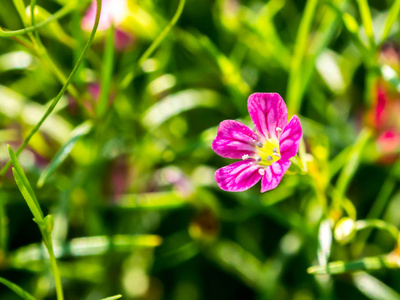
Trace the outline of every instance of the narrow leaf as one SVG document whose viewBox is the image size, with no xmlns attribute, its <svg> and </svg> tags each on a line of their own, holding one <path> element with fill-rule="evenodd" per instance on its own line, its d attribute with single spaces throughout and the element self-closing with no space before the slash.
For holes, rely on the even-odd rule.
<svg viewBox="0 0 400 300">
<path fill-rule="evenodd" d="M 400 295 L 394 290 L 376 278 L 364 272 L 358 272 L 353 274 L 353 278 L 355 286 L 364 294 L 369 298 L 376 300 L 400 300 Z"/>
<path fill-rule="evenodd" d="M 43 214 L 41 210 L 40 206 L 33 190 L 15 154 L 9 145 L 8 146 L 11 160 L 14 166 L 12 170 L 18 187 L 27 203 L 32 213 L 38 222 L 43 221 Z"/>
<path fill-rule="evenodd" d="M 396 260 L 392 259 L 388 256 L 378 256 L 374 257 L 367 257 L 363 259 L 349 262 L 339 261 L 332 262 L 325 266 L 313 266 L 308 268 L 307 272 L 311 274 L 321 275 L 332 274 L 339 274 L 364 270 L 369 271 L 378 270 L 386 268 L 400 268 Z"/>
<path fill-rule="evenodd" d="M 17 285 L 1 277 L 0 278 L 0 283 L 4 284 L 6 286 L 22 298 L 26 300 L 35 300 L 35 298 L 30 294 Z"/>
<path fill-rule="evenodd" d="M 102 300 L 112 300 L 119 299 L 123 296 L 119 294 L 120 295 L 117 295 L 101 299 Z"/>
<path fill-rule="evenodd" d="M 37 187 L 42 187 L 51 174 L 62 164 L 74 147 L 80 138 L 90 132 L 92 125 L 90 122 L 84 122 L 75 129 L 71 134 L 71 136 L 67 143 L 63 145 L 61 149 L 60 149 L 52 160 L 40 176 L 37 183 Z"/>
</svg>

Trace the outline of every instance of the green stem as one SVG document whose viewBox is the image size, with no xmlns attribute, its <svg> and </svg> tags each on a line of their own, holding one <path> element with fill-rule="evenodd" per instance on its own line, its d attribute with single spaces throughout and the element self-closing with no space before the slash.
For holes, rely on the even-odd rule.
<svg viewBox="0 0 400 300">
<path fill-rule="evenodd" d="M 61 18 L 71 12 L 75 7 L 72 5 L 68 5 L 68 4 L 62 8 L 51 16 L 46 20 L 37 24 L 37 25 L 32 26 L 17 30 L 9 31 L 4 30 L 0 28 L 0 37 L 11 37 L 26 34 L 34 31 L 48 24 L 53 21 Z"/>
<path fill-rule="evenodd" d="M 163 30 L 157 37 L 150 46 L 142 55 L 139 59 L 138 62 L 137 67 L 140 67 L 150 56 L 152 54 L 165 38 L 169 32 L 173 27 L 179 19 L 183 11 L 183 9 L 185 5 L 186 0 L 180 0 L 178 6 L 178 7 L 173 17 L 166 27 Z M 123 89 L 128 86 L 131 81 L 133 80 L 134 76 L 135 69 L 132 70 L 132 71 L 128 73 L 122 81 L 121 86 Z"/>
<path fill-rule="evenodd" d="M 391 234 L 394 239 L 395 239 L 396 243 L 398 242 L 399 234 L 397 227 L 391 224 L 386 223 L 386 222 L 379 219 L 376 219 L 372 220 L 364 220 L 356 221 L 355 226 L 356 230 L 361 230 L 369 228 L 374 228 L 384 230 Z"/>
<path fill-rule="evenodd" d="M 318 2 L 318 0 L 309 0 L 306 5 L 304 14 L 301 20 L 295 43 L 295 47 L 292 61 L 290 70 L 288 86 L 288 94 L 287 98 L 289 111 L 294 114 L 297 113 L 300 107 L 300 98 L 298 94 L 300 87 L 300 80 L 302 77 L 303 72 L 300 72 L 300 68 L 305 55 L 308 44 L 308 38 L 311 26 Z"/>
<path fill-rule="evenodd" d="M 380 42 L 381 43 L 385 42 L 385 41 L 389 35 L 390 31 L 396 20 L 399 14 L 400 8 L 400 0 L 395 0 L 390 9 L 389 13 L 387 17 L 383 31 L 381 35 Z"/>
<path fill-rule="evenodd" d="M 367 36 L 369 40 L 370 48 L 371 53 L 373 53 L 375 48 L 375 44 L 374 37 L 372 20 L 370 11 L 369 6 L 367 0 L 356 0 L 357 4 L 358 4 L 361 17 L 364 29 Z"/>
<path fill-rule="evenodd" d="M 61 98 L 64 94 L 83 61 L 90 47 L 95 35 L 99 22 L 101 7 L 102 0 L 97 0 L 97 8 L 96 17 L 93 29 L 90 35 L 89 39 L 84 48 L 82 53 L 73 69 L 62 88 L 58 95 L 54 99 L 49 107 L 41 119 L 36 125 L 25 139 L 21 145 L 16 152 L 17 157 L 20 154 L 29 142 L 32 137 L 39 129 L 43 123 L 55 108 Z M 11 164 L 11 161 L 8 161 L 4 167 L 0 171 L 0 176 L 4 176 Z"/>
<path fill-rule="evenodd" d="M 51 234 L 49 234 L 50 236 L 48 240 L 48 245 L 46 242 L 45 244 L 48 251 L 51 267 L 55 282 L 56 293 L 57 295 L 57 300 L 62 300 L 64 299 L 61 278 L 57 264 L 55 254 L 54 256 L 53 246 L 51 238 Z"/>
</svg>

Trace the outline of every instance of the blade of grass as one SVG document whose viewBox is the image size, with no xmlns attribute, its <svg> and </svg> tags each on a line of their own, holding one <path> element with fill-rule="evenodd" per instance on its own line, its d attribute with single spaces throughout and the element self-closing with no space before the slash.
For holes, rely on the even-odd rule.
<svg viewBox="0 0 400 300">
<path fill-rule="evenodd" d="M 1 283 L 6 286 L 15 293 L 23 299 L 28 300 L 35 300 L 35 298 L 30 294 L 17 285 L 1 277 L 0 278 L 0 283 Z"/>
<path fill-rule="evenodd" d="M 39 23 L 34 26 L 30 26 L 23 29 L 16 30 L 10 31 L 0 28 L 0 37 L 14 37 L 20 35 L 26 34 L 34 31 L 35 30 L 45 26 L 46 25 L 55 20 L 57 20 L 63 17 L 74 10 L 76 7 L 72 0 L 64 6 L 58 11 L 50 16 L 49 18 L 44 21 Z"/>
<path fill-rule="evenodd" d="M 366 34 L 369 41 L 371 53 L 373 53 L 375 48 L 375 43 L 373 29 L 373 25 L 370 11 L 369 6 L 367 0 L 356 0 L 357 3 L 359 8 L 360 13 L 363 26 Z"/>
<path fill-rule="evenodd" d="M 336 189 L 334 199 L 334 205 L 340 206 L 341 201 L 344 199 L 346 191 L 359 165 L 360 161 L 361 154 L 363 150 L 371 135 L 371 131 L 368 129 L 363 129 L 360 133 L 354 145 L 353 146 L 348 158 L 347 162 L 340 174 L 336 185 Z"/>
<path fill-rule="evenodd" d="M 287 90 L 288 90 L 287 99 L 288 108 L 291 114 L 297 113 L 300 107 L 299 88 L 296 83 L 303 74 L 300 70 L 301 65 L 305 55 L 308 45 L 308 40 L 312 23 L 315 13 L 318 2 L 318 0 L 309 0 L 306 4 L 305 10 L 299 26 L 299 29 L 297 34 L 295 43 L 293 56 L 290 69 L 288 85 Z"/>
<path fill-rule="evenodd" d="M 139 59 L 136 68 L 132 68 L 131 72 L 126 75 L 121 82 L 121 88 L 124 89 L 128 86 L 133 79 L 135 74 L 136 69 L 142 66 L 143 62 L 147 60 L 153 53 L 162 42 L 165 38 L 171 29 L 172 29 L 179 19 L 183 11 L 185 4 L 186 0 L 180 0 L 176 11 L 170 22 L 166 26 Z"/>
<path fill-rule="evenodd" d="M 60 150 L 57 153 L 49 164 L 41 174 L 37 182 L 37 187 L 41 188 L 52 173 L 62 164 L 74 147 L 75 145 L 81 137 L 89 133 L 92 127 L 92 124 L 88 122 L 84 122 L 84 123 L 80 125 L 74 129 L 68 142 L 62 146 Z"/>
<path fill-rule="evenodd" d="M 101 10 L 101 6 L 102 0 L 97 0 L 97 6 L 96 17 L 93 29 L 90 35 L 89 39 L 84 48 L 81 55 L 78 60 L 69 76 L 66 81 L 61 90 L 58 94 L 54 99 L 49 107 L 41 119 L 32 130 L 29 134 L 24 140 L 20 147 L 16 150 L 16 156 L 18 156 L 27 145 L 32 137 L 39 129 L 43 123 L 51 113 L 54 109 L 61 98 L 64 94 L 83 61 L 90 47 L 93 40 L 98 27 Z M 0 176 L 4 176 L 11 164 L 11 161 L 8 161 L 5 165 L 0 171 Z"/>
<path fill-rule="evenodd" d="M 112 300 L 119 299 L 123 296 L 120 294 L 118 295 L 117 295 L 101 299 L 102 300 Z"/>
<path fill-rule="evenodd" d="M 374 277 L 364 272 L 358 272 L 352 275 L 353 280 L 356 287 L 365 295 L 371 299 L 379 300 L 377 299 L 384 300 L 396 300 L 400 299 L 400 295 L 394 290 L 381 281 Z"/>
<path fill-rule="evenodd" d="M 380 43 L 381 43 L 385 42 L 389 35 L 391 29 L 395 22 L 398 17 L 400 9 L 400 0 L 394 0 L 394 1 L 390 9 L 380 38 Z"/>
<path fill-rule="evenodd" d="M 339 274 L 358 271 L 364 270 L 367 271 L 371 271 L 378 270 L 386 268 L 400 268 L 396 260 L 394 260 L 388 256 L 378 256 L 374 257 L 367 257 L 360 260 L 347 262 L 342 261 L 338 261 L 332 262 L 325 266 L 312 266 L 306 271 L 310 274 L 320 275 L 333 274 Z"/>
<path fill-rule="evenodd" d="M 51 235 L 54 225 L 54 221 L 51 215 L 43 217 L 43 213 L 31 186 L 15 154 L 12 150 L 10 146 L 8 146 L 9 151 L 11 159 L 14 165 L 13 172 L 16 183 L 22 194 L 26 202 L 34 217 L 34 220 L 38 225 L 43 238 L 43 241 L 47 249 L 49 256 L 50 263 L 54 278 L 56 288 L 57 300 L 64 300 L 62 285 L 54 253 Z"/>
<path fill-rule="evenodd" d="M 16 183 L 28 205 L 37 223 L 38 222 L 42 222 L 44 218 L 43 213 L 41 209 L 35 194 L 15 154 L 11 147 L 8 144 L 8 148 L 11 160 L 15 168 L 12 169 Z"/>
</svg>

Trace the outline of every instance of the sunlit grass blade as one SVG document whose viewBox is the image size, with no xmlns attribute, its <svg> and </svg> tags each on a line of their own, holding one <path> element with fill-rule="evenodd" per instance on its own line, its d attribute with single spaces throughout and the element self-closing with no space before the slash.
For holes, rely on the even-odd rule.
<svg viewBox="0 0 400 300">
<path fill-rule="evenodd" d="M 36 300 L 32 295 L 27 292 L 17 285 L 1 277 L 0 278 L 0 283 L 1 283 L 6 286 L 11 290 L 14 292 L 23 299 L 28 300 Z"/>
<path fill-rule="evenodd" d="M 363 129 L 360 133 L 355 143 L 352 148 L 345 166 L 339 176 L 336 186 L 337 187 L 336 192 L 335 201 L 341 201 L 345 195 L 347 188 L 357 169 L 359 165 L 362 152 L 366 144 L 371 136 L 371 131 L 368 129 Z"/>
<path fill-rule="evenodd" d="M 248 286 L 255 288 L 259 287 L 264 284 L 260 282 L 261 277 L 262 265 L 260 261 L 250 253 L 248 252 L 239 245 L 233 242 L 225 240 L 226 241 L 219 241 L 215 242 L 212 246 L 207 249 L 207 254 L 217 263 L 223 268 L 227 271 L 232 273 L 236 275 L 244 281 Z"/>
<path fill-rule="evenodd" d="M 182 112 L 195 108 L 200 107 L 216 107 L 218 103 L 218 94 L 211 90 L 186 90 L 170 95 L 166 97 L 152 106 L 144 113 L 143 120 L 143 124 L 147 127 L 153 129 L 159 126 L 167 120 L 172 117 L 177 115 Z"/>
<path fill-rule="evenodd" d="M 176 192 L 155 192 L 153 193 L 133 194 L 123 195 L 119 200 L 119 204 L 116 205 L 116 207 L 127 209 L 139 209 L 150 210 L 169 209 L 173 209 L 181 207 L 187 205 L 187 201 L 180 195 Z"/>
<path fill-rule="evenodd" d="M 100 119 L 106 111 L 109 100 L 112 77 L 114 62 L 114 28 L 115 27 L 111 26 L 107 33 L 107 36 L 105 44 L 105 48 L 102 67 L 101 76 L 101 80 L 100 93 L 99 100 L 97 108 L 97 114 Z"/>
<path fill-rule="evenodd" d="M 399 268 L 398 259 L 394 257 L 394 259 L 389 256 L 377 256 L 375 257 L 367 257 L 360 260 L 347 262 L 342 261 L 338 261 L 332 262 L 325 266 L 313 266 L 308 268 L 307 272 L 311 274 L 319 275 L 334 274 L 340 274 L 349 272 L 362 271 L 370 271 L 379 270 L 387 268 Z"/>
<path fill-rule="evenodd" d="M 400 295 L 395 290 L 391 288 L 381 281 L 365 272 L 358 272 L 352 275 L 353 280 L 356 287 L 365 295 L 369 298 L 372 299 L 396 300 L 400 299 Z"/>
<path fill-rule="evenodd" d="M 43 213 L 41 209 L 35 194 L 16 156 L 9 145 L 8 148 L 11 160 L 15 168 L 12 169 L 16 183 L 28 205 L 34 217 L 37 222 L 41 222 L 43 219 Z"/>
<path fill-rule="evenodd" d="M 84 123 L 75 128 L 71 135 L 69 141 L 65 144 L 60 149 L 46 168 L 41 174 L 37 182 L 37 187 L 42 187 L 51 174 L 62 164 L 74 147 L 75 145 L 81 137 L 89 133 L 93 125 L 89 122 L 84 122 Z"/>
<path fill-rule="evenodd" d="M 185 4 L 186 0 L 180 0 L 176 11 L 174 15 L 168 24 L 160 33 L 157 37 L 139 59 L 136 67 L 130 72 L 125 76 L 121 82 L 121 88 L 123 89 L 127 87 L 134 78 L 135 71 L 137 67 L 141 67 L 142 65 L 153 53 L 162 42 L 170 31 L 178 21 L 183 11 Z"/>
<path fill-rule="evenodd" d="M 392 5 L 389 11 L 380 39 L 380 43 L 381 43 L 385 42 L 388 37 L 393 26 L 395 22 L 398 17 L 400 9 L 400 0 L 394 0 Z"/>
<path fill-rule="evenodd" d="M 163 241 L 162 236 L 147 234 L 140 235 L 117 235 L 109 237 L 110 236 L 97 236 L 77 238 L 73 239 L 66 243 L 62 244 L 54 244 L 54 253 L 57 258 L 62 258 L 88 256 L 101 255 L 110 252 L 125 252 L 137 248 L 152 248 L 160 246 Z M 42 246 L 39 244 L 32 244 L 21 248 L 20 248 L 10 254 L 10 261 L 13 266 L 18 267 L 24 267 L 24 265 L 37 261 L 42 261 L 45 257 L 45 253 Z"/>
<path fill-rule="evenodd" d="M 102 300 L 112 300 L 119 299 L 123 296 L 121 295 L 117 295 L 113 296 L 101 299 Z"/>
<path fill-rule="evenodd" d="M 375 43 L 374 36 L 372 19 L 371 14 L 367 0 L 356 0 L 357 4 L 358 4 L 362 22 L 364 29 L 369 41 L 369 45 L 371 50 L 375 49 Z"/>
<path fill-rule="evenodd" d="M 43 27 L 55 20 L 57 20 L 63 17 L 74 10 L 75 9 L 76 1 L 70 1 L 67 5 L 63 6 L 60 10 L 50 16 L 49 17 L 49 18 L 44 21 L 39 23 L 34 26 L 27 27 L 23 29 L 8 31 L 10 30 L 5 30 L 0 28 L 0 37 L 12 37 L 32 32 L 35 30 Z"/>
<path fill-rule="evenodd" d="M 291 64 L 288 84 L 288 88 L 287 101 L 289 112 L 293 114 L 298 112 L 300 106 L 300 102 L 298 86 L 296 85 L 299 80 L 299 76 L 303 76 L 303 73 L 299 71 L 307 49 L 309 36 L 312 23 L 316 10 L 318 0 L 310 0 L 306 2 L 306 6 L 305 11 L 301 20 L 295 43 L 295 47 Z"/>
</svg>

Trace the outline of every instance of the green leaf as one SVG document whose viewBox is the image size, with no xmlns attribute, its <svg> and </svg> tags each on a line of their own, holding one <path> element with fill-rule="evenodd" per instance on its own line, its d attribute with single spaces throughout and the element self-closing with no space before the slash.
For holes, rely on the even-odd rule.
<svg viewBox="0 0 400 300">
<path fill-rule="evenodd" d="M 37 182 L 37 187 L 41 188 L 52 173 L 62 164 L 74 147 L 80 138 L 81 137 L 89 133 L 92 128 L 92 122 L 84 122 L 73 130 L 70 138 L 66 144 L 64 144 L 46 168 L 41 174 Z"/>
<path fill-rule="evenodd" d="M 4 284 L 6 286 L 22 298 L 26 300 L 35 300 L 35 298 L 30 294 L 17 285 L 1 277 L 0 278 L 0 283 Z"/>
<path fill-rule="evenodd" d="M 33 190 L 15 154 L 9 145 L 8 146 L 9 152 L 12 162 L 14 166 L 12 169 L 16 183 L 19 189 L 37 222 L 43 222 L 43 213 Z"/>
<path fill-rule="evenodd" d="M 364 272 L 358 272 L 353 275 L 353 280 L 356 287 L 364 294 L 370 299 L 379 300 L 400 300 L 400 295 L 394 290 L 376 278 Z"/>
<path fill-rule="evenodd" d="M 117 295 L 101 299 L 102 300 L 113 300 L 118 299 L 122 297 L 122 295 L 118 294 L 120 295 Z"/>
<path fill-rule="evenodd" d="M 199 90 L 189 89 L 166 97 L 149 108 L 145 113 L 143 119 L 143 124 L 147 127 L 152 129 L 158 127 L 167 120 L 172 117 L 180 113 L 194 108 L 201 107 L 213 107 L 217 105 L 217 99 L 220 97 L 217 93 L 211 90 L 205 90 L 207 89 Z"/>
<path fill-rule="evenodd" d="M 57 258 L 64 257 L 74 257 L 83 256 L 102 255 L 109 252 L 125 252 L 137 248 L 152 248 L 160 246 L 163 241 L 161 237 L 157 235 L 144 234 L 142 235 L 117 235 L 109 237 L 110 236 L 98 236 L 75 238 L 61 245 L 55 243 L 54 246 L 55 254 Z M 15 267 L 21 267 L 32 262 L 45 260 L 45 258 L 42 244 L 37 244 L 35 243 L 18 249 L 12 253 L 11 252 L 10 259 L 11 265 Z"/>
<path fill-rule="evenodd" d="M 400 8 L 400 0 L 395 0 L 390 9 L 387 17 L 383 31 L 381 35 L 380 41 L 381 43 L 385 42 L 385 41 L 389 35 L 390 31 L 396 20 L 399 14 Z"/>
<path fill-rule="evenodd" d="M 367 36 L 369 40 L 371 50 L 375 48 L 374 34 L 373 31 L 373 25 L 370 11 L 369 6 L 367 0 L 356 0 L 357 4 L 358 4 L 361 17 L 364 29 Z"/>
<path fill-rule="evenodd" d="M 339 261 L 332 262 L 325 266 L 313 266 L 308 268 L 307 272 L 311 274 L 319 275 L 334 274 L 339 274 L 364 270 L 369 271 L 378 270 L 388 268 L 399 268 L 399 266 L 396 259 L 392 259 L 388 256 L 377 256 L 375 257 L 367 257 L 363 259 L 349 262 Z"/>
<path fill-rule="evenodd" d="M 132 209 L 144 209 L 148 210 L 171 209 L 181 207 L 187 204 L 187 201 L 176 192 L 153 192 L 155 193 L 131 194 L 123 195 L 119 201 L 118 207 Z"/>
</svg>

